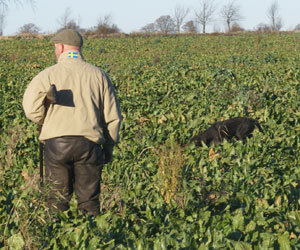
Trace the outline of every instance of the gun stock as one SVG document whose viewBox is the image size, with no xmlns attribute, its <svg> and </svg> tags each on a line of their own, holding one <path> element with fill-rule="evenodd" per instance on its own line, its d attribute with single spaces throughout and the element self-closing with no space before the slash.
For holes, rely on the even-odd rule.
<svg viewBox="0 0 300 250">
<path fill-rule="evenodd" d="M 57 103 L 57 93 L 56 86 L 53 84 L 51 84 L 50 88 L 47 93 L 46 95 L 45 102 L 46 105 L 55 104 Z"/>
</svg>

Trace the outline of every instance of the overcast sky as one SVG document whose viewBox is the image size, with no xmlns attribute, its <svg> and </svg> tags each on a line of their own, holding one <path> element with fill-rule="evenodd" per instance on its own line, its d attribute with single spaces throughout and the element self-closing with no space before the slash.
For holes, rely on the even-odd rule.
<svg viewBox="0 0 300 250">
<path fill-rule="evenodd" d="M 19 28 L 25 24 L 30 23 L 34 23 L 40 28 L 43 33 L 51 33 L 56 31 L 59 27 L 58 20 L 63 14 L 68 6 L 71 10 L 71 17 L 77 21 L 79 20 L 81 28 L 90 28 L 96 25 L 98 19 L 108 14 L 112 15 L 112 21 L 120 28 L 122 32 L 129 33 L 138 30 L 147 24 L 153 22 L 159 17 L 163 15 L 173 15 L 176 5 L 192 8 L 190 14 L 186 21 L 190 20 L 194 18 L 194 13 L 193 9 L 200 9 L 200 0 L 131 0 L 106 0 L 104 1 L 98 0 L 37 0 L 34 7 L 25 3 L 23 7 L 10 4 L 7 14 L 4 29 L 4 35 L 12 35 L 18 32 Z M 271 4 L 275 0 L 236 0 L 236 4 L 240 6 L 242 16 L 244 17 L 240 24 L 245 29 L 253 30 L 260 23 L 269 23 L 266 13 Z M 283 29 L 288 30 L 293 29 L 300 21 L 300 0 L 277 0 L 280 8 L 279 12 L 283 22 Z M 208 31 L 215 29 L 223 32 L 225 25 L 219 20 L 214 21 L 216 22 L 209 25 Z M 215 0 L 218 10 L 216 13 L 216 19 L 219 19 L 219 11 L 222 6 L 230 1 L 228 0 Z"/>
</svg>

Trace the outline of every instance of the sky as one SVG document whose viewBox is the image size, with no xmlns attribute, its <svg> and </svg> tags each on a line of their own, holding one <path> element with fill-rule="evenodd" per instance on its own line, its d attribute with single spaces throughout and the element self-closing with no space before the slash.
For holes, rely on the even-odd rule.
<svg viewBox="0 0 300 250">
<path fill-rule="evenodd" d="M 21 26 L 29 23 L 33 23 L 39 27 L 42 33 L 53 33 L 60 28 L 58 20 L 62 17 L 66 9 L 70 8 L 71 12 L 71 16 L 75 21 L 79 21 L 82 28 L 90 28 L 96 25 L 98 20 L 106 15 L 111 15 L 113 23 L 117 25 L 123 33 L 128 33 L 138 31 L 147 24 L 152 23 L 158 18 L 163 15 L 173 15 L 175 7 L 179 5 L 191 9 L 189 16 L 184 20 L 188 21 L 194 19 L 194 10 L 200 9 L 200 0 L 117 0 L 41 0 L 36 0 L 33 6 L 24 1 L 23 6 L 17 5 L 10 3 L 6 16 L 4 27 L 4 35 L 12 35 L 16 34 Z M 244 29 L 253 30 L 261 23 L 269 23 L 266 12 L 274 0 L 236 0 L 236 5 L 240 6 L 240 11 L 243 18 L 239 23 Z M 283 30 L 290 30 L 300 23 L 300 0 L 277 0 L 279 7 L 279 13 L 283 21 Z M 207 31 L 210 32 L 214 30 L 225 31 L 225 25 L 220 19 L 219 14 L 221 7 L 229 2 L 229 0 L 214 0 L 217 7 L 215 18 L 215 22 L 209 25 Z"/>
</svg>

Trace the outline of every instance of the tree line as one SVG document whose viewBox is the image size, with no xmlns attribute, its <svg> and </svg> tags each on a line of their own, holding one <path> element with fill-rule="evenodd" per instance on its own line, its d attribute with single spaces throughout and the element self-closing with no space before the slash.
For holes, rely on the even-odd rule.
<svg viewBox="0 0 300 250">
<path fill-rule="evenodd" d="M 240 23 L 244 18 L 241 12 L 241 9 L 235 0 L 231 0 L 226 4 L 220 7 L 217 6 L 216 0 L 199 0 L 199 6 L 193 9 L 178 5 L 174 8 L 173 14 L 169 15 L 163 15 L 159 17 L 153 22 L 146 25 L 140 28 L 139 32 L 143 33 L 152 34 L 160 33 L 163 34 L 186 33 L 206 33 L 208 25 L 212 24 L 218 20 L 223 22 L 226 28 L 226 32 L 231 32 L 244 31 L 240 24 Z M 120 33 L 121 31 L 117 25 L 113 23 L 111 14 L 99 18 L 95 26 L 87 29 L 81 28 L 81 21 L 79 16 L 76 20 L 72 16 L 72 11 L 70 7 L 68 7 L 57 20 L 59 26 L 58 30 L 68 28 L 72 28 L 89 35 L 96 34 L 105 34 Z M 277 0 L 274 0 L 266 11 L 266 15 L 270 23 L 259 23 L 256 28 L 257 31 L 266 32 L 278 31 L 282 29 L 283 23 L 280 13 L 280 8 Z M 22 3 L 22 0 L 0 0 L 0 35 L 3 35 L 3 31 L 5 26 L 6 10 L 7 12 L 9 2 Z M 41 32 L 41 30 L 36 24 L 28 23 L 19 28 L 18 33 L 23 34 L 37 34 Z M 27 0 L 30 4 L 34 5 L 35 0 Z M 300 30 L 300 24 L 295 26 L 295 30 Z M 220 32 L 220 30 L 215 27 L 213 31 L 216 32 Z"/>
<path fill-rule="evenodd" d="M 240 7 L 235 0 L 231 0 L 226 4 L 218 8 L 215 0 L 199 0 L 200 4 L 198 8 L 191 9 L 178 5 L 175 7 L 173 15 L 164 15 L 155 20 L 155 22 L 148 24 L 141 28 L 141 31 L 147 33 L 179 33 L 183 32 L 188 33 L 194 33 L 201 32 L 205 34 L 207 31 L 207 26 L 217 20 L 221 20 L 225 24 L 226 32 L 241 31 L 245 30 L 240 26 L 239 22 L 244 19 Z M 266 12 L 269 22 L 268 24 L 262 23 L 258 24 L 257 29 L 259 31 L 278 31 L 284 26 L 279 12 L 280 10 L 278 2 L 275 0 L 269 7 Z M 185 20 L 191 12 L 193 12 L 191 20 Z M 294 28 L 298 29 L 300 25 L 298 25 Z M 219 32 L 219 30 L 214 30 L 215 32 Z"/>
</svg>

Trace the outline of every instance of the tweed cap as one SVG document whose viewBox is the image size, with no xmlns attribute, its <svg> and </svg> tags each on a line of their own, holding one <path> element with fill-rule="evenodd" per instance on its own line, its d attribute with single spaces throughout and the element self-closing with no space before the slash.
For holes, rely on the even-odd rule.
<svg viewBox="0 0 300 250">
<path fill-rule="evenodd" d="M 81 47 L 82 47 L 83 43 L 83 39 L 79 32 L 75 30 L 71 29 L 65 29 L 58 32 L 52 37 L 51 41 L 55 43 L 59 43 L 76 46 Z"/>
</svg>

